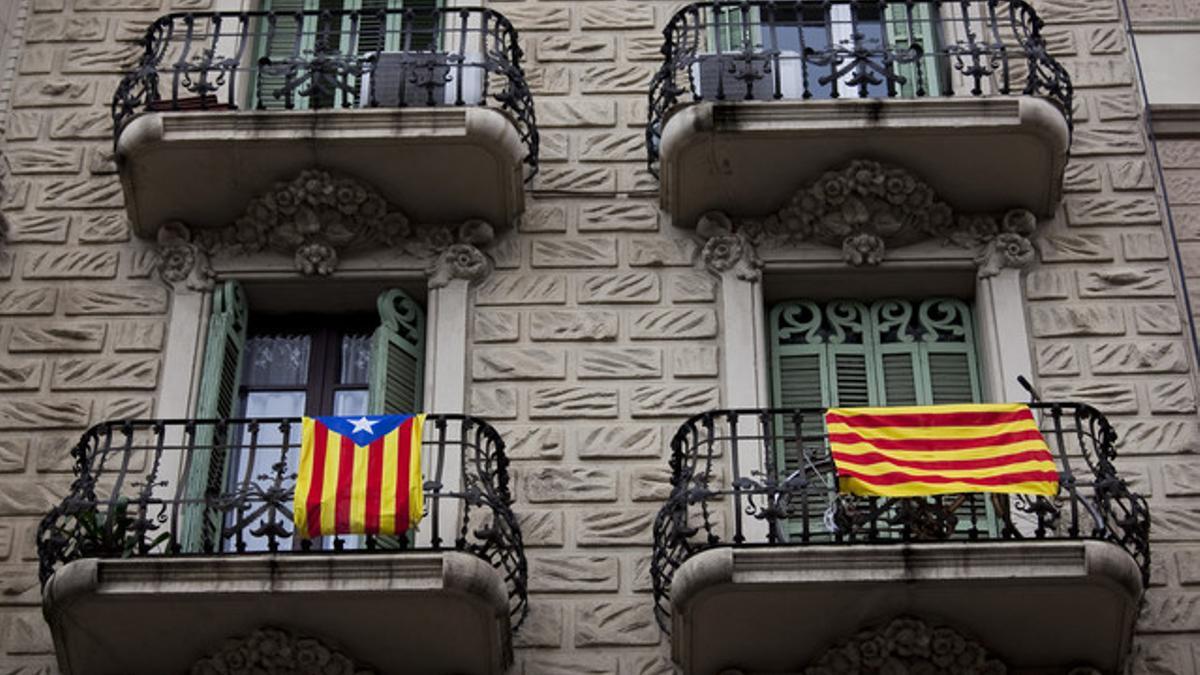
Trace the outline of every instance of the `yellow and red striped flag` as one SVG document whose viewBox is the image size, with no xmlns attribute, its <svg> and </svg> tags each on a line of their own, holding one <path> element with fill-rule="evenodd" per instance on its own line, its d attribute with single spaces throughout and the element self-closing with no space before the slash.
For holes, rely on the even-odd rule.
<svg viewBox="0 0 1200 675">
<path fill-rule="evenodd" d="M 909 497 L 968 492 L 1001 492 L 1052 496 L 1058 493 L 1058 472 L 1049 449 L 1028 406 L 1019 404 L 967 404 L 957 405 L 828 409 L 826 416 L 828 437 L 842 492 L 864 496 Z"/>
<path fill-rule="evenodd" d="M 422 430 L 425 414 L 348 417 L 304 417 L 302 426 L 301 453 L 294 496 L 294 519 L 297 535 L 304 538 L 314 538 L 325 535 L 358 534 L 400 535 L 417 525 L 423 514 L 423 491 L 421 465 Z"/>
</svg>

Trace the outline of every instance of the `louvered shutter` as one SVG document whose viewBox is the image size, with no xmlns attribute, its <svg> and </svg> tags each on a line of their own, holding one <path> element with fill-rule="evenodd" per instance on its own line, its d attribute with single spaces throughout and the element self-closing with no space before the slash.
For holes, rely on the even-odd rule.
<svg viewBox="0 0 1200 675">
<path fill-rule="evenodd" d="M 372 414 L 407 413 L 421 412 L 423 397 L 423 382 L 425 331 L 424 313 L 414 300 L 402 290 L 396 289 L 382 293 L 377 302 L 381 323 L 373 335 L 369 400 L 369 409 Z M 403 544 L 398 537 L 377 537 L 376 544 L 382 549 L 399 549 Z M 410 532 L 408 541 L 413 540 Z"/>
<path fill-rule="evenodd" d="M 893 65 L 897 73 L 906 79 L 905 84 L 896 84 L 896 95 L 907 98 L 919 96 L 936 96 L 941 94 L 938 50 L 940 43 L 937 29 L 940 23 L 934 15 L 936 11 L 931 2 L 919 1 L 910 3 L 890 3 L 886 9 L 886 23 L 888 42 L 899 51 L 919 43 L 924 55 L 917 62 Z"/>
<path fill-rule="evenodd" d="M 305 109 L 309 107 L 308 97 L 298 95 L 297 88 L 288 93 L 282 92 L 290 80 L 305 76 L 300 69 L 291 75 L 274 71 L 267 72 L 260 65 L 261 59 L 268 58 L 276 64 L 285 59 L 303 56 L 305 52 L 311 52 L 315 45 L 315 17 L 304 17 L 301 12 L 317 8 L 317 0 L 264 0 L 264 10 L 272 12 L 273 18 L 264 17 L 260 19 L 257 31 L 257 42 L 251 91 L 251 107 L 256 109 L 277 110 L 287 109 L 290 100 L 294 109 Z"/>
<path fill-rule="evenodd" d="M 241 286 L 235 281 L 228 281 L 216 287 L 213 297 L 195 417 L 202 420 L 232 418 L 236 404 L 247 329 L 248 306 Z M 208 495 L 220 493 L 225 479 L 227 455 L 224 446 L 231 431 L 223 426 L 219 428 L 206 424 L 197 426 L 193 448 L 187 468 L 182 527 L 179 541 L 187 552 L 217 549 L 219 545 L 220 514 L 206 510 L 202 500 Z"/>
</svg>

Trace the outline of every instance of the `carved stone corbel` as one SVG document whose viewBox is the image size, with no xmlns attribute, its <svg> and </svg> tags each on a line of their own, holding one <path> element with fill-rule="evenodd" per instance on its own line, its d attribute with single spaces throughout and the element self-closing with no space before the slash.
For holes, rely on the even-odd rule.
<svg viewBox="0 0 1200 675">
<path fill-rule="evenodd" d="M 164 225 L 159 229 L 157 237 L 158 251 L 156 269 L 161 279 L 173 287 L 182 284 L 190 290 L 203 291 L 212 289 L 214 275 L 209 262 L 207 253 L 194 243 L 189 229 L 183 222 L 175 221 Z"/>
<path fill-rule="evenodd" d="M 837 643 L 816 659 L 804 671 L 805 675 L 837 675 L 853 673 L 887 673 L 895 675 L 1001 675 L 1007 672 L 1007 667 L 977 642 L 948 627 L 933 627 L 918 619 L 902 617 L 893 620 L 885 625 L 862 631 L 850 638 Z"/>
<path fill-rule="evenodd" d="M 357 664 L 346 655 L 330 648 L 315 638 L 299 636 L 289 631 L 272 628 L 263 628 L 243 637 L 228 640 L 219 650 L 195 662 L 189 671 L 191 675 L 249 675 L 261 673 L 343 673 L 347 675 L 373 675 L 374 671 L 367 669 Z"/>
<path fill-rule="evenodd" d="M 490 257 L 480 249 L 491 245 L 494 240 L 494 229 L 481 219 L 465 222 L 459 229 L 456 241 L 440 251 L 428 269 L 428 284 L 430 288 L 443 288 L 453 279 L 464 279 L 472 283 L 476 283 L 487 277 L 493 269 L 493 263 Z"/>
<path fill-rule="evenodd" d="M 842 169 L 832 170 L 797 191 L 780 210 L 764 218 L 732 218 L 716 210 L 700 216 L 696 232 L 707 240 L 702 255 L 706 267 L 717 273 L 736 268 L 739 278 L 757 281 L 762 264 L 756 246 L 782 247 L 816 243 L 841 249 L 843 260 L 850 266 L 875 266 L 883 262 L 889 250 L 936 238 L 946 245 L 974 251 L 980 278 L 997 275 L 1003 267 L 1024 268 L 1037 259 L 1030 239 L 1036 230 L 1036 217 L 1026 209 L 1014 209 L 999 217 L 991 214 L 956 214 L 928 185 L 904 169 L 872 161 L 857 160 Z"/>
</svg>

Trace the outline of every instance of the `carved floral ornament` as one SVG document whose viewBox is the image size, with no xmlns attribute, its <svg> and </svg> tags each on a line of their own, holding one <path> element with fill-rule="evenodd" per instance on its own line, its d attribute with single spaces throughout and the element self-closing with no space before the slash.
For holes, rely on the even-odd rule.
<svg viewBox="0 0 1200 675">
<path fill-rule="evenodd" d="M 1031 240 L 1038 219 L 1026 209 L 1013 209 L 1002 215 L 956 214 L 928 185 L 905 170 L 873 161 L 857 160 L 842 169 L 827 172 L 811 184 L 799 190 L 779 211 L 764 218 L 742 218 L 735 220 L 716 210 L 701 215 L 696 232 L 707 241 L 701 254 L 706 266 L 715 273 L 733 270 L 741 280 L 758 280 L 762 263 L 757 253 L 757 246 L 784 247 L 813 242 L 841 248 L 844 261 L 853 266 L 874 266 L 882 262 L 888 249 L 901 247 L 929 239 L 939 239 L 943 245 L 976 250 L 979 277 L 995 276 L 1003 267 L 1024 268 L 1036 260 Z"/>
<path fill-rule="evenodd" d="M 298 636 L 282 629 L 264 628 L 242 638 L 228 640 L 218 651 L 194 663 L 190 670 L 190 675 L 373 675 L 374 671 L 355 664 L 350 658 L 328 647 L 315 638 Z"/>
<path fill-rule="evenodd" d="M 180 221 L 165 224 L 158 232 L 158 272 L 170 284 L 185 282 L 190 289 L 211 288 L 214 274 L 209 261 L 214 257 L 274 252 L 292 256 L 297 272 L 307 276 L 327 276 L 336 271 L 342 254 L 388 248 L 400 255 L 426 261 L 430 287 L 443 287 L 454 277 L 476 282 L 491 273 L 492 261 L 484 251 L 496 238 L 492 226 L 481 220 L 469 220 L 456 227 L 415 224 L 371 188 L 352 178 L 338 177 L 322 170 L 306 170 L 293 180 L 277 182 L 272 189 L 251 201 L 244 214 L 232 224 L 222 228 L 193 230 Z"/>
</svg>

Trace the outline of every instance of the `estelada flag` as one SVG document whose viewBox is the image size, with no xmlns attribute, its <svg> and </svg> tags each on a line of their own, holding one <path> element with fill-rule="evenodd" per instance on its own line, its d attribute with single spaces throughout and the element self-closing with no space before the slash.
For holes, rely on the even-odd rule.
<svg viewBox="0 0 1200 675">
<path fill-rule="evenodd" d="M 1019 404 L 967 404 L 953 405 L 829 409 L 825 415 L 828 437 L 842 492 L 862 496 L 909 497 L 968 492 L 996 492 L 1056 496 L 1059 477 L 1052 455 L 1028 406 Z"/>
<path fill-rule="evenodd" d="M 421 463 L 422 430 L 425 414 L 346 417 L 304 417 L 302 426 L 301 453 L 293 504 L 294 522 L 299 537 L 313 538 L 325 535 L 358 534 L 401 535 L 419 523 L 424 508 Z"/>
</svg>

